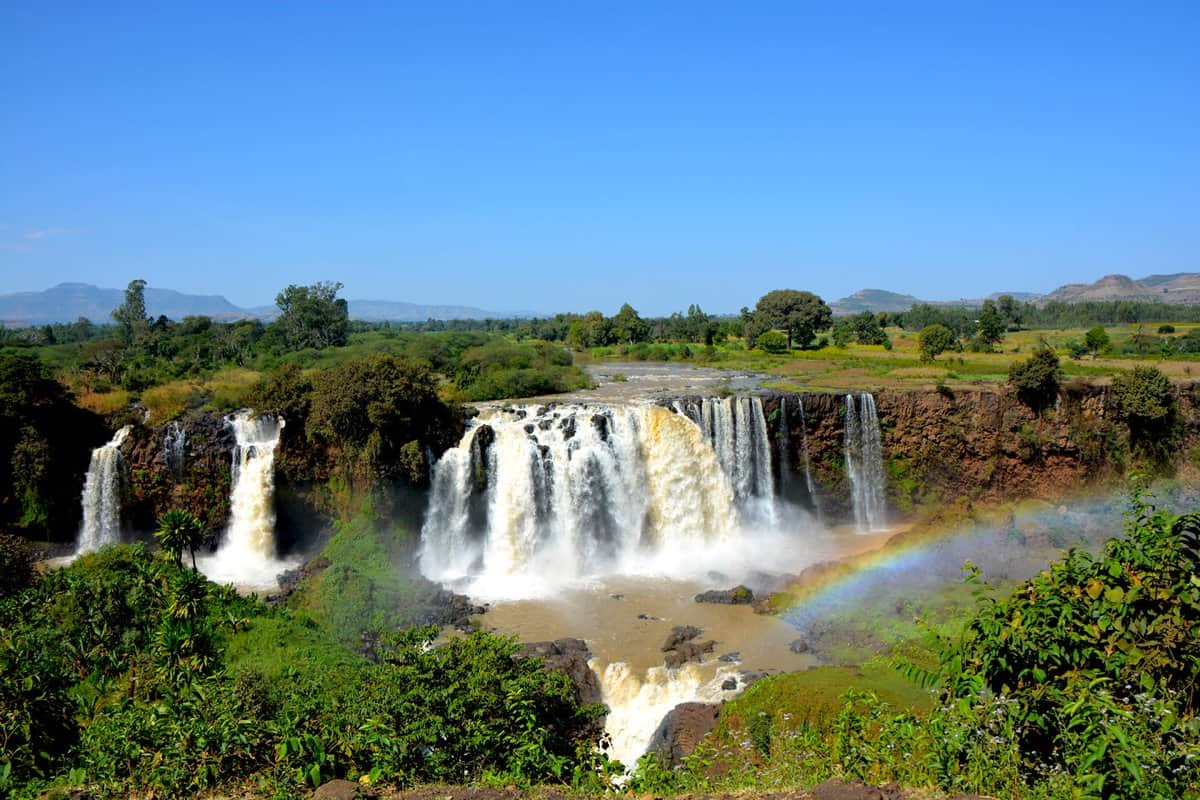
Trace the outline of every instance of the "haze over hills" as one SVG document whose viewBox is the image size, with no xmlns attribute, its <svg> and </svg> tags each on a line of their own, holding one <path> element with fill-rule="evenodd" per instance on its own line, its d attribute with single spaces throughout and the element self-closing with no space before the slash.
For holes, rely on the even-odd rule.
<svg viewBox="0 0 1200 800">
<path fill-rule="evenodd" d="M 24 292 L 0 295 L 0 323 L 7 326 L 38 325 L 60 322 L 72 322 L 81 317 L 100 323 L 110 322 L 111 312 L 124 301 L 124 289 L 105 288 L 83 283 L 64 283 L 39 292 Z M 145 290 L 146 312 L 152 317 L 163 315 L 175 320 L 200 315 L 223 321 L 254 318 L 271 320 L 277 313 L 275 306 L 238 307 L 220 295 L 195 295 L 148 286 Z M 350 318 L 368 321 L 411 321 L 496 318 L 534 316 L 533 312 L 500 312 L 459 305 L 426 305 L 404 302 L 369 300 L 348 300 Z"/>
<path fill-rule="evenodd" d="M 1176 273 L 1168 275 L 1152 275 L 1136 280 L 1123 275 L 1107 275 L 1090 284 L 1068 284 L 1043 295 L 1025 292 L 998 292 L 990 294 L 987 299 L 995 299 L 1005 293 L 1019 301 L 1043 304 L 1054 301 L 1073 303 L 1091 301 L 1116 301 L 1155 302 L 1184 305 L 1200 305 L 1200 273 Z M 850 315 L 866 311 L 902 312 L 919 303 L 947 306 L 979 306 L 983 299 L 966 299 L 947 301 L 922 300 L 910 295 L 875 289 L 863 289 L 847 297 L 829 303 L 835 315 Z"/>
</svg>

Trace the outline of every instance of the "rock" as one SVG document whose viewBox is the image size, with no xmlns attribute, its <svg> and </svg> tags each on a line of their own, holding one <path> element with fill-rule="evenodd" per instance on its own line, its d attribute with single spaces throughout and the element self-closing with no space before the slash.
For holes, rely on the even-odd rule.
<svg viewBox="0 0 1200 800">
<path fill-rule="evenodd" d="M 664 659 L 666 666 L 676 669 L 689 661 L 702 661 L 703 654 L 712 652 L 715 648 L 716 641 L 709 641 L 698 643 L 689 641 L 680 644 L 674 649 L 668 651 Z"/>
<path fill-rule="evenodd" d="M 674 626 L 672 630 L 661 648 L 661 652 L 667 652 L 675 649 L 681 644 L 692 640 L 696 638 L 702 633 L 702 629 L 691 625 L 685 625 L 683 626 Z"/>
<path fill-rule="evenodd" d="M 609 421 L 608 417 L 602 414 L 596 414 L 591 417 L 591 423 L 597 432 L 599 437 L 602 442 L 607 442 L 609 438 Z"/>
<path fill-rule="evenodd" d="M 521 649 L 515 656 L 519 658 L 540 658 L 548 669 L 559 671 L 567 675 L 575 686 L 577 700 L 580 704 L 587 705 L 602 702 L 602 694 L 598 677 L 588 663 L 591 657 L 590 649 L 583 640 L 576 638 L 564 638 L 555 640 L 523 644 Z M 594 732 L 597 736 L 603 730 L 604 718 L 602 717 L 593 723 Z"/>
<path fill-rule="evenodd" d="M 798 654 L 804 654 L 810 652 L 810 644 L 804 639 L 796 639 L 790 643 L 789 648 L 791 652 Z"/>
<path fill-rule="evenodd" d="M 336 779 L 327 782 L 318 787 L 311 796 L 315 800 L 321 799 L 328 800 L 353 800 L 360 797 L 360 788 L 358 784 L 347 780 Z"/>
<path fill-rule="evenodd" d="M 716 726 L 720 716 L 720 706 L 716 704 L 692 702 L 678 705 L 667 714 L 651 738 L 647 751 L 661 754 L 669 769 L 678 766 L 684 758 L 694 751 L 702 738 Z"/>
<path fill-rule="evenodd" d="M 889 784 L 882 786 L 872 786 L 858 781 L 850 782 L 836 778 L 832 778 L 810 789 L 810 793 L 815 800 L 901 800 L 903 793 L 899 786 L 895 784 Z"/>
<path fill-rule="evenodd" d="M 709 590 L 695 596 L 695 602 L 734 605 L 749 604 L 753 602 L 754 598 L 753 592 L 747 587 L 742 584 L 728 590 Z"/>
<path fill-rule="evenodd" d="M 748 687 L 759 680 L 767 676 L 769 673 L 765 671 L 749 671 L 741 673 L 740 678 L 741 684 L 743 688 Z"/>
<path fill-rule="evenodd" d="M 727 691 L 736 689 L 738 685 L 737 679 L 732 677 L 724 680 L 721 685 L 721 689 Z"/>
<path fill-rule="evenodd" d="M 729 663 L 736 663 L 741 662 L 740 652 L 735 651 L 733 652 L 725 653 L 718 657 L 718 661 Z"/>
<path fill-rule="evenodd" d="M 614 600 L 624 600 L 626 595 L 619 593 L 610 594 L 610 598 Z"/>
<path fill-rule="evenodd" d="M 638 614 L 637 618 L 641 620 L 656 621 L 663 621 L 662 619 L 649 614 L 644 612 Z"/>
</svg>

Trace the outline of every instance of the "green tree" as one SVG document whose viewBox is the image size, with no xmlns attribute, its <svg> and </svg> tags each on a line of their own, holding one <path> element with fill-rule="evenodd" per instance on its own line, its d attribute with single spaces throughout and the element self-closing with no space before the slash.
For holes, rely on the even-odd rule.
<svg viewBox="0 0 1200 800">
<path fill-rule="evenodd" d="M 336 296 L 343 286 L 340 282 L 319 282 L 310 286 L 289 285 L 277 296 L 275 301 L 280 313 L 274 324 L 289 349 L 322 348 L 347 344 L 349 331 L 348 308 L 346 301 Z"/>
<path fill-rule="evenodd" d="M 615 341 L 630 344 L 646 341 L 649 335 L 649 325 L 640 317 L 638 313 L 629 303 L 625 303 L 611 320 L 610 325 L 611 336 Z"/>
<path fill-rule="evenodd" d="M 182 509 L 170 509 L 160 516 L 155 536 L 161 547 L 173 556 L 177 564 L 182 565 L 182 554 L 185 550 L 189 552 L 192 563 L 192 570 L 196 569 L 195 553 L 206 543 L 206 533 L 200 520 L 189 511 Z"/>
<path fill-rule="evenodd" d="M 789 351 L 794 341 L 804 348 L 808 345 L 817 331 L 827 328 L 832 323 L 832 312 L 823 299 L 811 292 L 786 289 L 770 291 L 758 300 L 754 315 L 756 333 L 772 329 L 783 330 L 786 334 Z"/>
<path fill-rule="evenodd" d="M 1130 372 L 1117 375 L 1113 379 L 1111 390 L 1117 416 L 1127 423 L 1133 443 L 1140 448 L 1161 456 L 1168 451 L 1177 416 L 1174 388 L 1168 376 L 1156 368 L 1147 366 L 1137 366 Z"/>
<path fill-rule="evenodd" d="M 1092 355 L 1094 360 L 1100 352 L 1107 351 L 1112 344 L 1104 326 L 1096 326 L 1086 331 L 1084 343 L 1087 349 Z"/>
<path fill-rule="evenodd" d="M 919 349 L 922 361 L 934 361 L 938 355 L 952 348 L 956 345 L 956 338 L 953 332 L 947 326 L 940 324 L 931 324 L 921 330 L 918 339 Z"/>
<path fill-rule="evenodd" d="M 122 344 L 128 347 L 140 344 L 144 339 L 149 329 L 149 320 L 146 313 L 144 294 L 146 280 L 136 279 L 129 283 L 125 291 L 124 303 L 113 311 L 112 316 L 117 324 L 117 331 Z"/>
<path fill-rule="evenodd" d="M 1019 329 L 1023 321 L 1023 313 L 1020 306 L 1011 295 L 1005 294 L 999 296 L 996 301 L 996 305 L 1007 326 L 1012 329 Z"/>
<path fill-rule="evenodd" d="M 1011 364 L 1009 372 L 1009 383 L 1013 385 L 1022 401 L 1034 409 L 1040 411 L 1052 403 L 1057 396 L 1062 375 L 1058 357 L 1049 347 L 1043 344 L 1034 351 L 1030 358 Z"/>
<path fill-rule="evenodd" d="M 1007 324 L 996 303 L 991 300 L 985 300 L 981 308 L 978 323 L 978 331 L 977 335 L 980 340 L 989 350 L 1002 340 L 1007 330 Z"/>
</svg>

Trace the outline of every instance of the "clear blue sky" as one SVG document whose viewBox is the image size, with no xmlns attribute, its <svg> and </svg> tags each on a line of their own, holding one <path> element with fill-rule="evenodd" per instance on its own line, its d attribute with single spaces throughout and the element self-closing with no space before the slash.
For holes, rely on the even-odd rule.
<svg viewBox="0 0 1200 800">
<path fill-rule="evenodd" d="M 1041 291 L 1115 271 L 1133 275 L 1200 270 L 1200 2 L 753 2 L 612 2 L 242 3 L 26 2 L 0 1 L 0 293 L 43 288 L 70 279 L 118 287 L 139 276 L 156 286 L 224 295 L 239 305 L 269 304 L 283 284 L 341 279 L 345 296 L 508 309 L 613 311 L 626 299 L 647 314 L 700 305 L 707 311 L 733 311 L 774 287 L 808 288 L 831 300 L 863 287 L 887 288 L 942 300 L 1008 289 Z"/>
</svg>

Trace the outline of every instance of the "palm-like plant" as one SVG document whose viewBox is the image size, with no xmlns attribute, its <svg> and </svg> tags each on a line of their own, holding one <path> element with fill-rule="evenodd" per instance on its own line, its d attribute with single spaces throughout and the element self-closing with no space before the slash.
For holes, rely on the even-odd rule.
<svg viewBox="0 0 1200 800">
<path fill-rule="evenodd" d="M 178 565 L 182 566 L 182 552 L 187 549 L 191 557 L 192 569 L 196 569 L 195 553 L 205 542 L 206 535 L 203 525 L 195 515 L 185 509 L 170 509 L 159 518 L 155 536 L 161 547 L 173 555 Z"/>
</svg>

